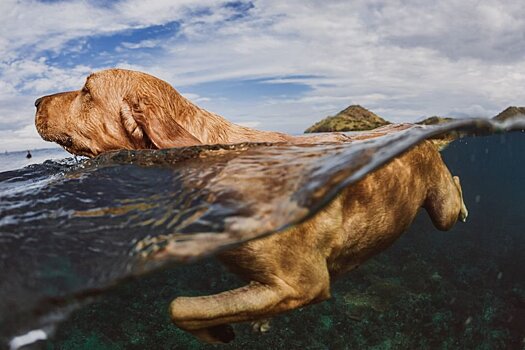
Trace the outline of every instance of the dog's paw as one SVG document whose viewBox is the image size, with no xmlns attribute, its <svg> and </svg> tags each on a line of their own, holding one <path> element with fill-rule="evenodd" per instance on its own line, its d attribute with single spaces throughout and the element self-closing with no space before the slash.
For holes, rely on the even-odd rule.
<svg viewBox="0 0 525 350">
<path fill-rule="evenodd" d="M 458 217 L 460 221 L 465 222 L 467 221 L 468 214 L 468 210 L 464 202 L 462 194 L 462 190 L 459 177 L 457 176 L 453 176 L 453 179 L 456 186 L 458 190 L 461 195 L 461 205 L 460 212 Z"/>
<path fill-rule="evenodd" d="M 270 319 L 262 319 L 251 323 L 253 331 L 259 333 L 265 333 L 269 331 L 271 327 L 270 324 Z"/>
</svg>

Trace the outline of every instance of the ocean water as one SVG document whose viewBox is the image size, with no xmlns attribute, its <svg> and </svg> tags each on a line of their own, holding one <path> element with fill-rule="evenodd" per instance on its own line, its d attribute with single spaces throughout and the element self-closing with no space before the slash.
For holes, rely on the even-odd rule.
<svg viewBox="0 0 525 350">
<path fill-rule="evenodd" d="M 32 157 L 26 159 L 27 151 L 23 151 L 9 152 L 0 153 L 0 172 L 4 172 L 9 170 L 13 170 L 22 168 L 32 164 L 40 164 L 47 160 L 58 160 L 66 158 L 72 156 L 61 148 L 49 148 L 45 149 L 30 150 Z"/>
<path fill-rule="evenodd" d="M 247 324 L 235 325 L 237 338 L 223 348 L 242 349 L 467 349 L 523 349 L 525 333 L 525 234 L 525 164 L 523 123 L 515 125 L 471 121 L 450 126 L 412 129 L 397 135 L 349 145 L 279 146 L 266 144 L 204 147 L 156 151 L 116 152 L 88 161 L 69 158 L 0 173 L 0 337 L 4 344 L 31 330 L 41 330 L 48 339 L 29 345 L 33 348 L 58 349 L 203 349 L 219 347 L 202 344 L 172 325 L 166 312 L 170 301 L 176 296 L 207 295 L 243 285 L 214 259 L 212 253 L 238 242 L 277 231 L 314 214 L 341 190 L 426 137 L 451 130 L 488 136 L 466 137 L 453 143 L 441 154 L 453 174 L 460 176 L 470 217 L 466 224 L 459 223 L 449 232 L 436 231 L 425 212 L 421 212 L 407 233 L 392 247 L 334 283 L 331 300 L 274 317 L 268 332 L 259 335 Z M 150 259 L 156 250 L 175 240 L 180 248 L 170 260 Z M 504 129 L 517 131 L 503 134 Z"/>
</svg>

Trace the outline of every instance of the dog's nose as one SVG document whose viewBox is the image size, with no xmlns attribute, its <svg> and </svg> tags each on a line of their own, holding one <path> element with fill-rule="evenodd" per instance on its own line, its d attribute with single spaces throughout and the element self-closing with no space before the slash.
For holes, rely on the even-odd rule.
<svg viewBox="0 0 525 350">
<path fill-rule="evenodd" d="M 35 107 L 39 108 L 38 107 L 41 102 L 42 102 L 43 98 L 44 97 L 39 97 L 41 98 L 36 99 L 34 103 Z"/>
</svg>

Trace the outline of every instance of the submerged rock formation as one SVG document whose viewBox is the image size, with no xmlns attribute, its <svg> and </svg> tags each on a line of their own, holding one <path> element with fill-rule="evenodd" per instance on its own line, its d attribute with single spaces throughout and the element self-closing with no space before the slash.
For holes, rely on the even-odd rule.
<svg viewBox="0 0 525 350">
<path fill-rule="evenodd" d="M 305 130 L 305 133 L 328 132 L 335 132 L 356 131 L 371 130 L 391 123 L 373 113 L 359 105 L 352 105 L 333 116 L 329 116 Z"/>
</svg>

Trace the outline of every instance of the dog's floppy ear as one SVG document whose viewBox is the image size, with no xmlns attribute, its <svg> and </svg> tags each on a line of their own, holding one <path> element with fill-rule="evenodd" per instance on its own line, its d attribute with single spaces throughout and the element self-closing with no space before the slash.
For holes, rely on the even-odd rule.
<svg viewBox="0 0 525 350">
<path fill-rule="evenodd" d="M 151 145 L 159 149 L 176 147 L 191 146 L 201 144 L 201 142 L 180 125 L 174 118 L 176 116 L 167 116 L 163 110 L 154 104 L 142 99 L 133 99 L 125 98 L 122 102 L 120 108 L 120 114 L 122 123 L 130 138 L 138 148 L 151 148 Z"/>
</svg>

